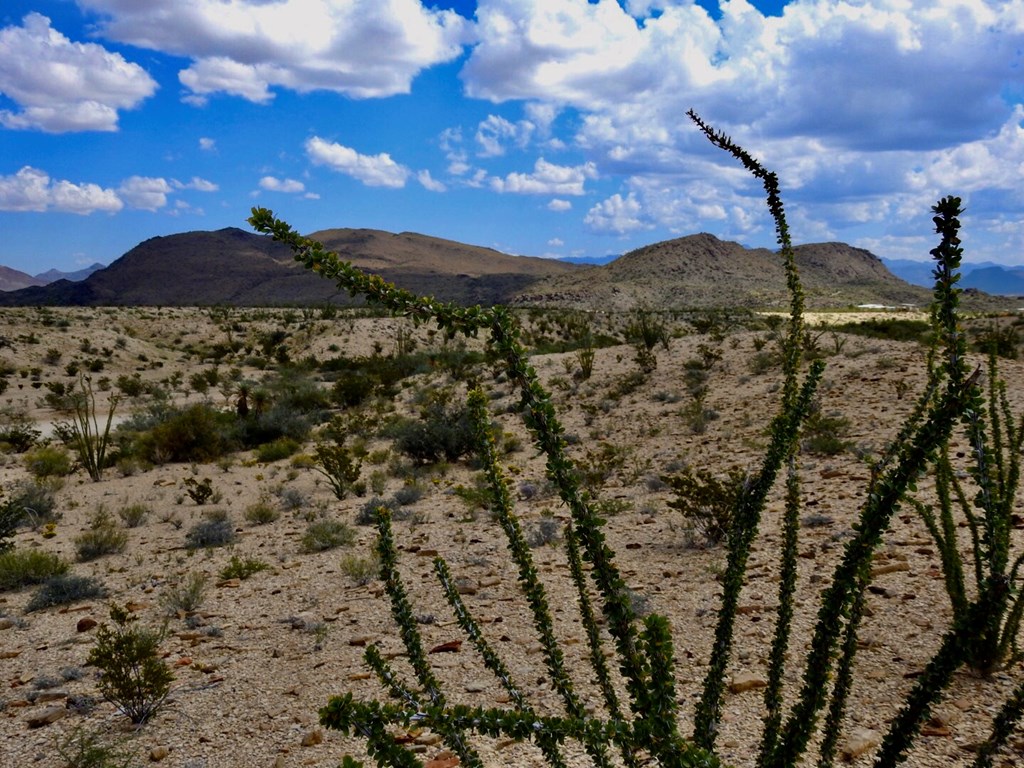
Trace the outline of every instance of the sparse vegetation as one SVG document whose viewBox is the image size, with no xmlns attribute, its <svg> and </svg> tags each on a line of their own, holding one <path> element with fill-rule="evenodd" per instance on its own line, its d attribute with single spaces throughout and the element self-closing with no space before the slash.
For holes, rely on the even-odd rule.
<svg viewBox="0 0 1024 768">
<path fill-rule="evenodd" d="M 100 581 L 92 577 L 81 576 L 69 573 L 62 573 L 47 579 L 37 590 L 27 604 L 25 609 L 26 613 L 42 610 L 49 607 L 57 606 L 104 597 L 108 592 Z"/>
<path fill-rule="evenodd" d="M 127 545 L 128 537 L 126 532 L 116 524 L 113 518 L 105 508 L 101 507 L 91 516 L 88 529 L 74 539 L 78 561 L 87 562 L 109 554 L 122 553 Z"/>
<path fill-rule="evenodd" d="M 347 525 L 340 521 L 332 519 L 320 519 L 310 523 L 301 539 L 300 546 L 302 552 L 309 553 L 320 552 L 352 544 L 355 538 L 354 531 Z"/>
<path fill-rule="evenodd" d="M 212 510 L 205 515 L 205 519 L 191 527 L 186 535 L 186 545 L 189 549 L 210 548 L 223 546 L 233 542 L 236 537 L 234 527 L 226 511 L 222 510 Z"/>
<path fill-rule="evenodd" d="M 52 577 L 64 574 L 68 571 L 68 563 L 55 554 L 35 549 L 23 548 L 14 548 L 0 554 L 0 592 L 43 583 Z"/>
</svg>

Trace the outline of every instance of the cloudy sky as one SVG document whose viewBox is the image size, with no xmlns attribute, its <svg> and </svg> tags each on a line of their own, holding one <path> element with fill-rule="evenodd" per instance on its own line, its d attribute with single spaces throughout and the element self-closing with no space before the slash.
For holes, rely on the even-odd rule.
<svg viewBox="0 0 1024 768">
<path fill-rule="evenodd" d="M 521 254 L 557 257 L 620 253 L 651 242 L 702 231 L 749 245 L 773 245 L 772 227 L 756 187 L 731 158 L 712 148 L 684 115 L 692 107 L 779 172 L 796 242 L 843 240 L 889 258 L 926 258 L 933 243 L 929 208 L 941 195 L 958 194 L 967 202 L 964 243 L 970 260 L 1024 264 L 1024 0 L 453 0 L 1 0 L 0 19 L 0 263 L 32 273 L 111 261 L 146 237 L 190 230 L 243 226 L 252 205 L 268 206 L 305 233 L 332 226 L 420 232 Z"/>
</svg>

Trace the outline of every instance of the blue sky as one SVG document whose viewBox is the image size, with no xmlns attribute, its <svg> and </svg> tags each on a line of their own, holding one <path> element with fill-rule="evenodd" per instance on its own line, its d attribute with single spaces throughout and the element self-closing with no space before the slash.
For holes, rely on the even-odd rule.
<svg viewBox="0 0 1024 768">
<path fill-rule="evenodd" d="M 335 226 L 420 232 L 520 254 L 555 257 L 621 253 L 652 242 L 702 231 L 757 247 L 775 242 L 758 189 L 729 157 L 710 147 L 684 116 L 691 106 L 780 174 L 795 242 L 845 241 L 886 257 L 927 259 L 932 243 L 929 208 L 941 195 L 958 194 L 966 201 L 964 242 L 968 260 L 1024 264 L 1024 0 L 796 0 L 790 3 L 741 0 L 465 0 L 433 3 L 405 0 L 2 0 L 0 21 L 0 264 L 32 273 L 111 261 L 148 236 L 245 225 L 250 206 L 266 205 L 304 232 Z"/>
</svg>

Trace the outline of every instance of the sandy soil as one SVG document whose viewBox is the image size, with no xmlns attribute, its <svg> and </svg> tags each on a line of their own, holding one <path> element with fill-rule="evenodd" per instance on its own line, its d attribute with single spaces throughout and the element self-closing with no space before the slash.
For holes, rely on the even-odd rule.
<svg viewBox="0 0 1024 768">
<path fill-rule="evenodd" d="M 136 753 L 136 763 L 183 768 L 336 766 L 346 753 L 364 757 L 360 743 L 319 727 L 316 712 L 334 695 L 383 696 L 361 658 L 367 643 L 377 643 L 402 671 L 401 645 L 379 581 L 356 585 L 341 562 L 346 555 L 369 557 L 374 531 L 358 525 L 353 547 L 305 555 L 298 544 L 310 520 L 323 515 L 353 523 L 367 497 L 337 501 L 316 470 L 288 459 L 261 465 L 250 452 L 210 465 L 163 464 L 125 474 L 112 467 L 97 484 L 80 471 L 66 478 L 56 497 L 62 518 L 50 540 L 27 528 L 16 536 L 16 545 L 56 551 L 73 563 L 73 573 L 101 578 L 116 603 L 129 604 L 147 625 L 169 621 L 164 653 L 176 676 L 168 707 L 137 731 L 108 703 L 100 701 L 88 714 L 72 712 L 44 728 L 29 728 L 27 721 L 45 709 L 99 694 L 94 670 L 84 665 L 96 631 L 77 631 L 80 619 L 107 620 L 106 600 L 24 614 L 32 590 L 0 593 L 0 613 L 11 624 L 0 631 L 0 734 L 3 766 L 62 766 L 56 747 L 77 732 L 116 734 Z M 674 629 L 682 733 L 689 734 L 711 642 L 724 551 L 705 546 L 668 505 L 671 494 L 658 479 L 686 464 L 724 470 L 756 468 L 781 381 L 777 369 L 754 374 L 749 363 L 766 332 L 732 330 L 721 341 L 686 333 L 658 352 L 658 369 L 628 393 L 623 384 L 636 367 L 628 345 L 600 349 L 589 381 L 575 381 L 573 353 L 538 356 L 533 363 L 554 394 L 575 457 L 606 444 L 620 460 L 600 494 L 609 504 L 607 532 L 627 581 Z M 93 382 L 125 374 L 164 384 L 177 404 L 205 398 L 188 387 L 189 375 L 214 365 L 207 352 L 217 342 L 257 344 L 260 334 L 284 328 L 292 358 L 392 351 L 400 321 L 369 317 L 326 320 L 296 311 L 153 309 L 3 310 L 0 332 L 13 346 L 0 349 L 10 385 L 0 400 L 8 419 L 23 415 L 42 426 L 62 419 L 42 402 L 50 381 L 74 382 L 64 368 L 70 361 L 104 360 Z M 540 712 L 559 713 L 500 532 L 485 511 L 471 509 L 453 491 L 473 484 L 474 470 L 460 464 L 421 473 L 422 496 L 396 526 L 404 574 L 419 613 L 434 619 L 420 626 L 428 647 L 463 638 L 440 594 L 430 563 L 433 551 L 444 556 L 464 587 L 465 599 Z M 877 560 L 888 572 L 876 578 L 858 657 L 856 686 L 843 742 L 857 729 L 881 731 L 935 648 L 950 614 L 935 548 L 919 519 L 908 511 L 894 521 Z M 850 419 L 845 438 L 861 452 L 878 452 L 895 432 L 926 377 L 920 347 L 844 336 L 829 358 L 821 395 L 822 411 Z M 818 599 L 864 497 L 869 467 L 851 451 L 834 456 L 807 455 L 803 462 L 806 522 L 801 548 L 799 594 L 787 694 L 795 693 Z M 909 766 L 966 766 L 973 758 L 968 748 L 985 737 L 993 714 L 1021 669 L 1019 665 L 985 680 L 961 671 Z M 731 677 L 747 672 L 764 675 L 774 616 L 781 495 L 770 500 L 743 597 Z M 506 457 L 525 527 L 565 514 L 513 409 L 518 399 L 506 383 L 490 381 L 496 418 L 522 445 Z M 583 696 L 593 697 L 563 553 L 555 544 L 533 550 L 555 608 L 556 628 Z M 100 505 L 113 512 L 136 501 L 152 508 L 144 525 L 130 529 L 125 552 L 75 564 L 75 540 Z M 467 643 L 457 652 L 430 655 L 452 701 L 491 706 L 507 701 Z M 723 759 L 737 766 L 751 765 L 759 735 L 760 693 L 728 693 L 719 742 Z M 716 414 L 697 434 L 688 418 L 684 363 L 696 357 L 700 343 L 718 347 L 723 358 L 711 368 L 706 406 Z M 233 546 L 195 551 L 185 548 L 186 533 L 213 506 L 229 513 L 239 535 Z M 161 601 L 197 572 L 209 578 L 205 601 L 195 617 L 167 616 Z M 540 766 L 544 761 L 532 746 L 481 740 L 480 749 L 488 766 Z M 283 488 L 300 501 L 269 525 L 250 526 L 243 512 L 263 497 L 278 505 Z M 435 372 L 413 380 L 395 400 L 398 411 L 413 412 L 418 392 L 453 384 Z M 233 556 L 259 558 L 271 567 L 244 580 L 223 582 L 217 575 Z M 184 480 L 208 478 L 221 500 L 198 507 L 185 494 Z M 28 477 L 21 455 L 7 454 L 0 472 L 5 487 Z M 436 735 L 421 732 L 416 749 L 425 761 L 445 756 Z M 1019 409 L 1024 365 L 1006 361 L 1003 371 Z M 402 473 L 366 462 L 362 478 L 377 470 L 386 473 L 386 496 L 404 487 Z M 427 328 L 413 331 L 421 349 L 443 344 Z M 220 407 L 231 408 L 231 397 L 215 388 L 204 396 Z M 123 416 L 147 406 L 144 397 L 119 403 Z M 255 380 L 273 373 L 245 367 L 243 376 Z M 386 452 L 390 441 L 373 438 L 367 448 Z M 1007 766 L 1024 761 L 1024 751 L 1004 755 Z M 870 751 L 853 762 L 869 765 Z M 100 410 L 111 392 L 100 392 Z"/>
</svg>

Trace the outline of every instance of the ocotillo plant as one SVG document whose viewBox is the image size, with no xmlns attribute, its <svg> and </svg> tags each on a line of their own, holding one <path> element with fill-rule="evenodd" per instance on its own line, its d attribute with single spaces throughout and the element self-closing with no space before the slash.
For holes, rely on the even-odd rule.
<svg viewBox="0 0 1024 768">
<path fill-rule="evenodd" d="M 474 388 L 469 399 L 480 454 L 496 509 L 543 654 L 544 665 L 564 708 L 559 716 L 541 716 L 501 659 L 452 585 L 453 576 L 443 559 L 434 563 L 440 585 L 460 626 L 508 694 L 509 707 L 481 708 L 450 704 L 425 655 L 412 607 L 397 566 L 397 549 L 386 508 L 377 511 L 380 572 L 416 682 L 406 682 L 372 645 L 365 658 L 393 701 L 357 701 L 350 693 L 333 698 L 319 713 L 323 725 L 360 735 L 378 766 L 421 766 L 419 759 L 393 739 L 390 726 L 432 727 L 464 766 L 483 765 L 473 743 L 475 735 L 531 740 L 551 766 L 565 766 L 564 743 L 580 743 L 593 765 L 719 766 L 715 749 L 740 593 L 768 495 L 782 475 L 786 497 L 778 609 L 771 646 L 758 765 L 772 768 L 799 764 L 818 735 L 819 765 L 831 765 L 845 711 L 871 561 L 892 518 L 947 443 L 958 422 L 977 404 L 975 378 L 963 365 L 963 340 L 957 324 L 960 203 L 947 197 L 934 208 L 940 244 L 932 253 L 936 262 L 934 318 L 947 364 L 932 366 L 926 390 L 875 468 L 864 505 L 827 588 L 823 592 L 799 687 L 787 711 L 783 695 L 794 598 L 801 498 L 798 438 L 825 366 L 819 361 L 803 366 L 803 296 L 776 177 L 735 143 L 689 114 L 709 140 L 738 159 L 764 185 L 791 297 L 789 324 L 782 344 L 784 383 L 763 460 L 737 495 L 727 539 L 728 555 L 711 658 L 689 738 L 681 733 L 675 683 L 675 657 L 667 619 L 654 615 L 638 620 L 614 552 L 605 541 L 603 525 L 566 454 L 562 428 L 551 399 L 529 363 L 514 316 L 505 308 L 461 307 L 412 294 L 353 267 L 261 208 L 249 219 L 254 228 L 290 245 L 301 263 L 353 294 L 417 322 L 433 322 L 449 336 L 486 334 L 491 352 L 520 392 L 522 417 L 545 461 L 547 474 L 569 512 L 563 537 L 588 651 L 590 677 L 601 695 L 602 713 L 591 713 L 582 707 L 554 632 L 548 598 L 523 537 L 490 429 L 486 395 Z M 1005 580 L 987 578 L 944 636 L 936 654 L 914 686 L 878 751 L 876 765 L 893 765 L 903 760 L 932 704 L 948 686 L 954 669 L 969 661 L 972 629 L 1010 589 Z M 1024 710 L 1024 682 L 994 720 L 991 737 L 980 748 L 977 764 L 983 766 L 1008 738 Z M 606 631 L 614 647 L 612 655 L 605 647 Z M 348 756 L 344 766 L 360 765 Z M 619 668 L 615 677 L 607 657 Z"/>
</svg>

